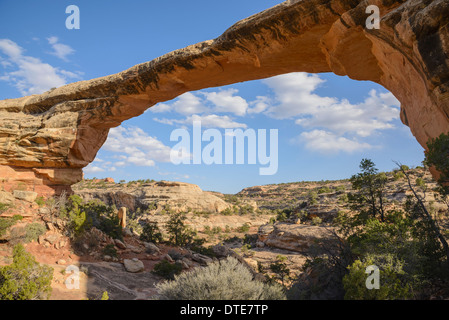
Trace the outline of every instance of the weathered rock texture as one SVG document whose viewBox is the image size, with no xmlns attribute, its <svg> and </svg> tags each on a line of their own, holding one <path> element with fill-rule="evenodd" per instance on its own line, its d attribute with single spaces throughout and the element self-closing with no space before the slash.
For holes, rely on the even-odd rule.
<svg viewBox="0 0 449 320">
<path fill-rule="evenodd" d="M 343 0 L 290 0 L 236 23 L 217 39 L 203 42 L 167 54 L 150 62 L 140 64 L 120 73 L 88 81 L 73 83 L 39 95 L 0 101 L 0 171 L 5 189 L 13 189 L 17 183 L 24 183 L 28 190 L 44 193 L 58 191 L 80 180 L 83 168 L 91 162 L 106 139 L 110 128 L 117 126 L 123 121 L 141 114 L 156 103 L 172 99 L 184 92 L 301 71 L 313 73 L 332 72 L 358 80 L 370 80 L 380 84 L 393 93 L 401 102 L 401 118 L 424 148 L 428 139 L 449 131 L 449 2 L 445 0 L 373 0 L 369 1 Z M 365 28 L 366 7 L 373 4 L 378 6 L 382 17 L 379 30 Z"/>
<path fill-rule="evenodd" d="M 271 247 L 297 252 L 306 253 L 314 247 L 335 241 L 335 237 L 333 237 L 332 230 L 326 227 L 301 224 L 297 224 L 281 223 L 283 222 L 272 225 L 264 225 L 259 228 L 258 237 L 259 242 Z"/>
<path fill-rule="evenodd" d="M 139 207 L 143 212 L 150 207 L 155 208 L 160 211 L 167 205 L 175 211 L 185 211 L 189 209 L 200 212 L 218 213 L 226 209 L 231 207 L 231 205 L 215 195 L 207 192 L 202 191 L 200 187 L 196 185 L 182 182 L 172 182 L 160 181 L 147 183 L 123 185 L 111 183 L 106 184 L 101 187 L 83 187 L 83 183 L 74 186 L 75 193 L 86 201 L 98 199 L 108 205 L 114 205 L 135 212 Z"/>
</svg>

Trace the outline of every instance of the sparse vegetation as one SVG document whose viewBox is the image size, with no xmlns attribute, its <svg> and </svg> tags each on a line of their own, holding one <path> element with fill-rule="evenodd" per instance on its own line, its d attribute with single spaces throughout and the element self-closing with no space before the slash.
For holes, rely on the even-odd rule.
<svg viewBox="0 0 449 320">
<path fill-rule="evenodd" d="M 176 275 L 180 274 L 182 270 L 182 266 L 179 262 L 171 263 L 166 260 L 162 260 L 162 261 L 155 265 L 155 266 L 152 272 L 157 275 L 162 277 L 166 279 L 174 279 L 175 275 Z"/>
<path fill-rule="evenodd" d="M 0 218 L 0 237 L 4 235 L 8 229 L 12 226 L 18 221 L 22 220 L 23 218 L 23 217 L 19 215 L 15 215 L 11 218 Z"/>
<path fill-rule="evenodd" d="M 48 299 L 52 291 L 51 284 L 53 276 L 53 269 L 47 266 L 42 266 L 38 264 L 33 256 L 26 251 L 22 244 L 18 244 L 14 247 L 13 254 L 13 263 L 8 266 L 0 267 L 0 300 L 27 300 Z"/>
<path fill-rule="evenodd" d="M 140 236 L 140 240 L 149 242 L 156 243 L 162 242 L 163 238 L 163 236 L 159 227 L 157 223 L 155 222 L 147 222 L 144 226 L 141 234 Z"/>
<path fill-rule="evenodd" d="M 117 257 L 117 250 L 116 250 L 114 245 L 113 244 L 109 244 L 105 246 L 102 252 L 103 254 L 104 255 L 112 257 L 112 258 Z"/>
<path fill-rule="evenodd" d="M 228 258 L 219 262 L 215 262 L 204 268 L 197 268 L 192 271 L 185 273 L 175 277 L 174 281 L 165 282 L 157 285 L 159 293 L 159 299 L 166 300 L 281 300 L 286 299 L 282 287 L 275 285 L 270 285 L 254 280 L 252 274 L 241 264 L 234 258 Z"/>
<path fill-rule="evenodd" d="M 185 225 L 186 215 L 185 213 L 172 211 L 170 209 L 169 214 L 169 219 L 166 225 L 167 232 L 169 237 L 169 242 L 175 245 L 180 246 L 185 246 L 193 243 L 194 239 L 197 233 Z"/>
<path fill-rule="evenodd" d="M 245 233 L 249 231 L 250 229 L 250 225 L 247 223 L 244 224 L 238 228 L 238 232 L 243 233 Z"/>
<path fill-rule="evenodd" d="M 25 228 L 25 242 L 28 242 L 37 241 L 39 237 L 40 236 L 46 232 L 46 228 L 43 224 L 39 223 L 30 223 L 32 224 L 27 224 Z"/>
</svg>

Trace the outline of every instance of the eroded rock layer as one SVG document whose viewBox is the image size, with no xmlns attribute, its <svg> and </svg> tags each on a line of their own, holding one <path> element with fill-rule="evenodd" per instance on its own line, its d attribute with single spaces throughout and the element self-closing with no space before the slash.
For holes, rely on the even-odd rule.
<svg viewBox="0 0 449 320">
<path fill-rule="evenodd" d="M 80 180 L 83 168 L 93 160 L 106 139 L 110 128 L 115 127 L 125 120 L 139 115 L 156 103 L 170 100 L 185 92 L 300 71 L 313 73 L 332 72 L 358 80 L 369 80 L 381 84 L 401 101 L 401 118 L 424 148 L 428 139 L 449 131 L 449 2 L 445 0 L 376 0 L 366 1 L 344 0 L 290 0 L 236 23 L 217 39 L 203 42 L 167 54 L 152 61 L 137 65 L 120 73 L 92 80 L 73 83 L 39 95 L 0 101 L 0 164 L 4 187 L 11 189 L 18 183 L 24 184 L 27 189 L 48 193 L 63 189 Z M 367 5 L 376 5 L 380 8 L 381 18 L 380 29 L 365 29 Z"/>
</svg>

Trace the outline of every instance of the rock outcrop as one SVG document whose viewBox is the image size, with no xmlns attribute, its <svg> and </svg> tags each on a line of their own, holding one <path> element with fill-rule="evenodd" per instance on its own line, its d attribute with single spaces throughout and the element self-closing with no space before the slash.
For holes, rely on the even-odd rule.
<svg viewBox="0 0 449 320">
<path fill-rule="evenodd" d="M 140 184 L 129 184 L 125 185 L 110 183 L 98 188 L 93 187 L 87 188 L 83 188 L 81 184 L 74 186 L 75 193 L 87 201 L 97 199 L 109 205 L 114 205 L 118 208 L 123 207 L 128 208 L 131 212 L 135 212 L 139 208 L 144 210 L 150 207 L 161 211 L 167 204 L 174 210 L 185 210 L 189 209 L 200 212 L 218 213 L 232 206 L 214 194 L 202 191 L 200 187 L 196 185 L 182 182 L 174 182 L 160 181 Z"/>
<path fill-rule="evenodd" d="M 303 253 L 306 253 L 310 250 L 326 242 L 330 243 L 335 240 L 331 229 L 321 226 L 317 226 L 301 224 L 277 223 L 273 225 L 264 225 L 259 228 L 258 239 L 259 242 L 267 246 L 281 249 Z"/>
<path fill-rule="evenodd" d="M 120 125 L 124 120 L 138 116 L 156 103 L 170 100 L 185 92 L 300 71 L 313 73 L 332 72 L 358 80 L 369 80 L 381 84 L 401 101 L 401 118 L 424 148 L 428 139 L 449 131 L 449 2 L 445 0 L 375 0 L 367 1 L 339 0 L 290 0 L 236 23 L 217 39 L 203 42 L 169 53 L 152 61 L 140 64 L 120 73 L 96 79 L 74 83 L 37 95 L 0 101 L 0 166 L 1 186 L 7 191 L 13 190 L 21 182 L 28 190 L 48 195 L 66 189 L 82 179 L 82 168 L 91 163 L 106 139 L 110 128 Z M 368 16 L 366 9 L 368 5 L 378 5 L 381 14 L 380 29 L 367 29 L 364 24 Z"/>
</svg>

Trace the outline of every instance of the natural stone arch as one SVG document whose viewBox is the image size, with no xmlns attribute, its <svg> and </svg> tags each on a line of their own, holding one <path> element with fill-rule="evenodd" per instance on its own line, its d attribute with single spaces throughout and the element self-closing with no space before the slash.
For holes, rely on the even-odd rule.
<svg viewBox="0 0 449 320">
<path fill-rule="evenodd" d="M 428 139 L 449 131 L 449 3 L 445 0 L 378 0 L 366 1 L 344 0 L 290 0 L 236 23 L 217 39 L 204 42 L 175 51 L 149 62 L 137 65 L 121 73 L 92 80 L 73 83 L 39 95 L 0 101 L 0 175 L 5 178 L 1 181 L 3 189 L 12 190 L 19 181 L 30 189 L 46 195 L 67 188 L 82 178 L 82 168 L 91 163 L 106 139 L 110 128 L 120 125 L 122 121 L 139 115 L 156 103 L 170 100 L 185 92 L 274 76 L 281 74 L 300 71 L 312 73 L 333 72 L 338 75 L 346 75 L 355 80 L 369 80 L 380 84 L 394 94 L 401 103 L 401 120 L 409 127 L 420 144 L 425 147 Z M 366 6 L 375 4 L 380 8 L 381 21 L 379 30 L 365 28 Z"/>
</svg>

